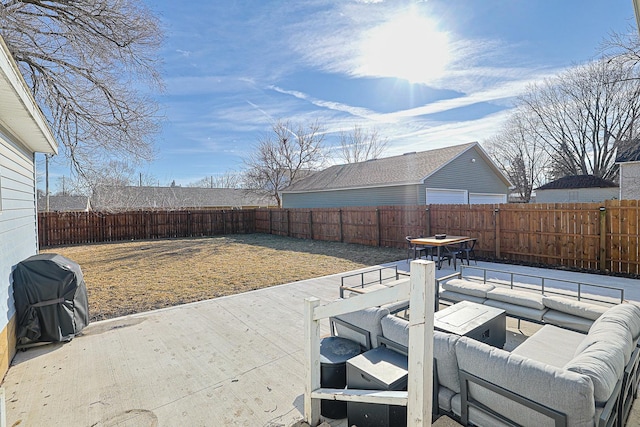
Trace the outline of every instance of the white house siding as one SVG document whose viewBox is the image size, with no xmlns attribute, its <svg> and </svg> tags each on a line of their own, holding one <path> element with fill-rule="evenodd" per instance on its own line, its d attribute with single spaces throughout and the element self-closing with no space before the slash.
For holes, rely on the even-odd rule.
<svg viewBox="0 0 640 427">
<path fill-rule="evenodd" d="M 607 187 L 605 188 L 588 188 L 566 189 L 558 189 L 536 190 L 535 203 L 588 203 L 601 202 L 605 200 L 609 200 L 618 199 L 620 191 L 618 187 Z"/>
<path fill-rule="evenodd" d="M 282 193 L 282 206 L 285 208 L 323 208 L 353 206 L 373 206 L 396 205 L 417 205 L 420 195 L 424 201 L 424 194 L 417 194 L 424 191 L 417 185 L 407 185 L 403 186 L 391 186 L 370 188 L 339 190 L 324 191 L 300 193 Z"/>
<path fill-rule="evenodd" d="M 635 200 L 640 199 L 640 162 L 627 162 L 620 164 L 620 199 Z"/>
<path fill-rule="evenodd" d="M 3 336 L 0 342 L 9 342 L 9 348 L 14 340 L 14 321 L 15 310 L 11 275 L 14 268 L 18 263 L 28 257 L 37 253 L 37 220 L 35 200 L 35 170 L 33 154 L 12 141 L 0 128 L 0 308 L 0 330 Z M 13 349 L 0 347 L 0 366 L 4 366 L 11 358 Z M 8 328 L 9 322 L 13 324 Z"/>
</svg>

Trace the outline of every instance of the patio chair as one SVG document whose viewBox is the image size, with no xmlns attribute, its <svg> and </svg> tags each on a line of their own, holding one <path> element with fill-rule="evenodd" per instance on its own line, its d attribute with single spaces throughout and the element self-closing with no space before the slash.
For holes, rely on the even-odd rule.
<svg viewBox="0 0 640 427">
<path fill-rule="evenodd" d="M 463 263 L 462 253 L 463 255 L 462 244 L 460 244 L 451 246 L 449 245 L 443 247 L 444 251 L 439 262 L 439 267 L 441 267 L 442 261 L 447 258 L 448 265 L 451 265 L 451 260 L 453 260 L 454 270 L 458 269 L 457 268 L 457 259 L 460 259 Z"/>
<path fill-rule="evenodd" d="M 463 243 L 461 249 L 463 255 L 465 255 L 462 259 L 463 262 L 466 257 L 467 265 L 470 265 L 470 258 L 472 258 L 477 266 L 477 261 L 475 255 L 474 248 L 476 244 L 477 238 L 474 238 L 469 241 Z"/>
<path fill-rule="evenodd" d="M 432 251 L 433 247 L 424 245 L 417 245 L 412 243 L 411 240 L 415 238 L 411 236 L 406 236 L 406 240 L 408 244 L 408 251 L 407 260 L 409 260 L 412 252 L 413 254 L 413 259 L 421 258 L 423 253 L 426 259 L 429 253 L 433 261 L 433 253 Z"/>
</svg>

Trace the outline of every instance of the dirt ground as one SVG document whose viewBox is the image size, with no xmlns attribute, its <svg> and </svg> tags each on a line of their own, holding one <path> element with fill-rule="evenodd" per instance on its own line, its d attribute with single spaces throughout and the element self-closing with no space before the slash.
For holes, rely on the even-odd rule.
<svg viewBox="0 0 640 427">
<path fill-rule="evenodd" d="M 154 309 L 239 293 L 261 288 L 355 269 L 401 259 L 406 256 L 406 250 L 370 247 L 358 245 L 297 239 L 261 234 L 231 235 L 207 238 L 140 241 L 48 248 L 41 253 L 58 253 L 77 262 L 82 269 L 88 292 L 91 321 L 101 320 Z"/>
</svg>

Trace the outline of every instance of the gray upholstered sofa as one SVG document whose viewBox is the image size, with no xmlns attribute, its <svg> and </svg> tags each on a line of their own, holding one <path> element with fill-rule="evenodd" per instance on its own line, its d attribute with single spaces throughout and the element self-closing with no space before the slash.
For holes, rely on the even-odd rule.
<svg viewBox="0 0 640 427">
<path fill-rule="evenodd" d="M 613 297 L 600 297 L 593 295 L 586 296 L 568 291 L 564 295 L 558 291 L 552 292 L 547 288 L 532 285 L 494 282 L 484 282 L 462 277 L 460 272 L 437 280 L 438 297 L 440 302 L 449 302 L 453 303 L 465 300 L 487 305 L 505 310 L 508 316 L 537 323 L 554 325 L 582 332 L 587 332 L 595 320 L 614 304 L 621 303 L 624 299 L 624 293 L 622 289 L 593 285 L 588 286 L 598 287 L 617 295 Z"/>
<path fill-rule="evenodd" d="M 547 324 L 513 351 L 508 352 L 465 337 L 434 331 L 434 415 L 445 413 L 456 417 L 465 424 L 484 426 L 522 425 L 527 426 L 589 426 L 624 425 L 637 390 L 639 355 L 637 344 L 640 336 L 640 307 L 629 302 L 608 308 L 593 322 L 586 334 Z M 408 321 L 390 314 L 386 308 L 372 308 L 336 318 L 335 333 L 355 339 L 363 334 L 373 337 L 368 339 L 370 346 L 385 345 L 406 353 L 408 341 Z"/>
</svg>

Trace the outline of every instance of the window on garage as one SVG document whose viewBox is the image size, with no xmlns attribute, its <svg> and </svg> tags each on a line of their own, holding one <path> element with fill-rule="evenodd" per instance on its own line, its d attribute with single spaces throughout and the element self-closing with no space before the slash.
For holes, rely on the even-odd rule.
<svg viewBox="0 0 640 427">
<path fill-rule="evenodd" d="M 430 188 L 426 188 L 426 204 L 468 204 L 468 194 L 467 190 L 450 189 Z"/>
</svg>

